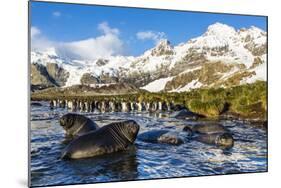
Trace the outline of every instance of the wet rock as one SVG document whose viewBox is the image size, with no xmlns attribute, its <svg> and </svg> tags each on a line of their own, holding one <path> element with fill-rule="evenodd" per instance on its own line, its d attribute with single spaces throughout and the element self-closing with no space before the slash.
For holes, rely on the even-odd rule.
<svg viewBox="0 0 281 188">
<path fill-rule="evenodd" d="M 100 83 L 100 80 L 91 74 L 89 73 L 84 73 L 81 78 L 80 80 L 81 84 L 89 85 L 92 84 L 96 84 Z"/>
<path fill-rule="evenodd" d="M 186 110 L 186 107 L 185 106 L 180 104 L 175 104 L 177 105 L 172 105 L 171 109 L 172 107 L 172 110 L 177 111 Z"/>
<path fill-rule="evenodd" d="M 188 133 L 191 134 L 192 134 L 193 130 L 192 132 L 192 129 L 190 125 L 186 125 L 183 127 L 183 131 Z"/>
<path fill-rule="evenodd" d="M 34 107 L 39 107 L 43 106 L 41 103 L 37 102 L 31 102 L 31 104 L 30 105 Z"/>
<path fill-rule="evenodd" d="M 173 115 L 172 113 L 170 117 L 174 118 L 183 119 L 187 119 L 196 120 L 200 117 L 203 117 L 197 114 L 187 110 L 188 109 L 184 109 L 176 112 L 173 113 Z"/>
</svg>

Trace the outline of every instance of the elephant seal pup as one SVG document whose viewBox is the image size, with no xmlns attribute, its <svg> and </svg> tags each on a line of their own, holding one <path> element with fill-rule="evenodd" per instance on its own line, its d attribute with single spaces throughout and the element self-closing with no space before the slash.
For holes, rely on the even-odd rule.
<svg viewBox="0 0 281 188">
<path fill-rule="evenodd" d="M 97 124 L 90 119 L 80 114 L 69 113 L 64 115 L 59 119 L 60 124 L 66 132 L 66 135 L 72 137 L 76 136 L 80 136 L 87 133 L 91 131 L 97 130 L 99 128 Z"/>
<path fill-rule="evenodd" d="M 131 120 L 127 120 L 127 121 L 112 123 L 105 126 L 101 128 L 78 137 L 71 142 L 65 149 L 62 154 L 62 159 L 75 159 L 92 157 L 124 150 L 129 146 L 133 144 L 135 140 L 139 130 L 139 125 L 135 121 Z"/>
<path fill-rule="evenodd" d="M 185 131 L 189 132 L 191 130 L 193 134 L 195 133 L 202 134 L 206 134 L 223 133 L 227 133 L 230 131 L 222 125 L 220 124 L 216 124 L 214 123 L 210 124 L 206 123 L 208 124 L 198 124 L 191 126 L 190 125 L 186 125 L 183 129 L 183 131 Z"/>
<path fill-rule="evenodd" d="M 179 145 L 183 143 L 183 139 L 180 137 L 179 137 L 177 133 L 166 130 L 152 130 L 143 133 L 138 136 L 138 140 L 139 138 L 141 141 L 153 143 L 163 143 L 175 145 Z"/>
<path fill-rule="evenodd" d="M 215 133 L 211 134 L 202 134 L 195 136 L 195 140 L 199 141 L 200 142 L 208 144 L 215 145 L 222 148 L 223 149 L 228 149 L 232 148 L 234 144 L 234 140 L 231 134 L 229 133 Z"/>
</svg>

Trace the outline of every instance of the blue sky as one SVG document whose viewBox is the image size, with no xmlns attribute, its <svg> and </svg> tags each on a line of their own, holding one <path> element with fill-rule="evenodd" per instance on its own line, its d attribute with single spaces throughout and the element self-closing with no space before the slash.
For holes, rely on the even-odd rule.
<svg viewBox="0 0 281 188">
<path fill-rule="evenodd" d="M 31 2 L 31 26 L 36 29 L 41 36 L 41 41 L 53 41 L 50 43 L 69 43 L 75 41 L 81 41 L 89 39 L 94 39 L 103 35 L 111 34 L 111 39 L 117 42 L 121 42 L 124 50 L 115 53 L 123 53 L 126 55 L 139 55 L 149 48 L 153 47 L 159 38 L 167 38 L 174 45 L 198 36 L 205 32 L 208 26 L 213 23 L 220 22 L 234 27 L 237 29 L 244 27 L 256 26 L 266 31 L 266 18 L 258 16 L 249 16 L 203 13 L 193 12 L 173 11 L 129 8 L 121 8 L 101 6 L 82 5 L 39 2 Z M 147 35 L 136 35 L 139 33 L 151 32 Z M 97 40 L 95 44 L 99 43 Z"/>
</svg>

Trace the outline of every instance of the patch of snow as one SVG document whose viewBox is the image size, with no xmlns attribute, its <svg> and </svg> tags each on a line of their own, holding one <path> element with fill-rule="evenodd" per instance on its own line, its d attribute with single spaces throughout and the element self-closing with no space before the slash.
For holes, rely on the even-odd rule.
<svg viewBox="0 0 281 188">
<path fill-rule="evenodd" d="M 145 86 L 144 86 L 140 88 L 148 91 L 151 92 L 158 92 L 162 91 L 165 87 L 167 82 L 172 80 L 174 78 L 172 77 L 166 77 L 168 78 L 163 78 L 156 80 L 155 80 L 152 82 L 151 82 Z"/>
<path fill-rule="evenodd" d="M 180 87 L 176 89 L 174 89 L 168 92 L 182 92 L 191 91 L 189 90 L 199 88 L 204 85 L 199 81 L 198 80 L 198 79 L 194 80 L 193 80 L 184 86 L 182 87 Z"/>
<path fill-rule="evenodd" d="M 199 66 L 191 69 L 187 69 L 179 74 L 179 75 L 184 74 L 195 71 L 196 70 L 198 70 L 202 68 L 202 66 Z"/>
<path fill-rule="evenodd" d="M 107 84 L 90 84 L 90 87 L 95 88 L 101 88 L 99 87 L 107 86 L 107 87 L 111 85 L 115 85 L 115 83 L 109 83 Z"/>
<path fill-rule="evenodd" d="M 267 39 L 266 38 L 266 32 L 261 29 L 254 26 L 251 26 L 249 29 L 245 30 L 240 30 L 239 33 L 241 37 L 245 39 L 248 36 L 250 36 L 254 43 L 255 44 L 258 46 L 265 44 Z"/>
<path fill-rule="evenodd" d="M 190 46 L 199 48 L 206 47 L 212 48 L 217 47 L 223 47 L 229 45 L 232 41 L 234 39 L 237 37 L 237 34 L 234 28 L 224 24 L 219 23 L 215 23 L 215 24 L 209 26 L 207 32 L 206 32 L 201 36 L 190 41 L 194 43 Z"/>
<path fill-rule="evenodd" d="M 250 72 L 254 71 L 255 73 L 255 75 L 253 75 L 250 77 L 244 78 L 241 82 L 241 84 L 249 83 L 253 83 L 258 80 L 265 81 L 266 81 L 267 77 L 267 70 L 266 63 L 263 63 L 258 66 L 252 69 L 249 69 Z"/>
<path fill-rule="evenodd" d="M 237 67 L 232 68 L 229 72 L 223 73 L 221 73 L 222 75 L 220 79 L 222 80 L 226 80 L 227 79 L 236 73 L 240 71 L 239 70 Z"/>
<path fill-rule="evenodd" d="M 80 84 L 80 80 L 83 74 L 87 72 L 86 71 L 82 69 L 79 69 L 79 67 L 77 67 L 69 65 L 66 65 L 62 67 L 67 70 L 69 72 L 69 76 L 66 83 L 65 82 L 65 87 L 71 86 L 74 85 Z"/>
</svg>

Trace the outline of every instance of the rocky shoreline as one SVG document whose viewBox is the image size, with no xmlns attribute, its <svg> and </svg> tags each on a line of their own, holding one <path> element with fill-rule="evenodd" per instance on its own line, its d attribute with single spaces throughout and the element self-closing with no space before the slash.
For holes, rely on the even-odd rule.
<svg viewBox="0 0 281 188">
<path fill-rule="evenodd" d="M 164 103 L 159 102 L 157 103 L 153 102 L 149 103 L 150 102 L 144 103 L 145 102 L 139 103 L 131 102 L 115 102 L 101 101 L 85 102 L 73 100 L 74 101 L 66 100 L 49 100 L 49 105 L 51 109 L 63 108 L 68 110 L 70 112 L 84 112 L 88 113 L 95 112 L 140 112 L 161 113 L 166 112 L 170 113 L 170 117 L 180 119 L 195 121 L 213 121 L 226 120 L 244 122 L 250 123 L 252 125 L 263 129 L 267 129 L 267 120 L 259 117 L 247 117 L 237 114 L 229 112 L 226 112 L 215 117 L 208 117 L 192 112 L 182 105 L 175 104 L 169 103 Z M 37 101 L 32 101 L 30 106 L 40 107 L 41 103 Z"/>
<path fill-rule="evenodd" d="M 252 84 L 247 84 L 230 88 L 196 89 L 188 92 L 176 93 L 153 93 L 147 92 L 122 85 L 124 87 L 118 90 L 118 87 L 109 86 L 110 90 L 108 87 L 93 89 L 83 86 L 78 86 L 67 88 L 60 88 L 46 89 L 39 92 L 33 92 L 31 95 L 31 101 L 49 101 L 52 108 L 59 107 L 67 108 L 71 111 L 87 111 L 91 112 L 97 110 L 102 112 L 117 111 L 125 112 L 136 111 L 147 111 L 151 112 L 164 111 L 173 111 L 186 110 L 191 119 L 205 118 L 214 119 L 226 118 L 227 119 L 234 119 L 257 122 L 267 122 L 267 83 L 260 81 Z"/>
</svg>

